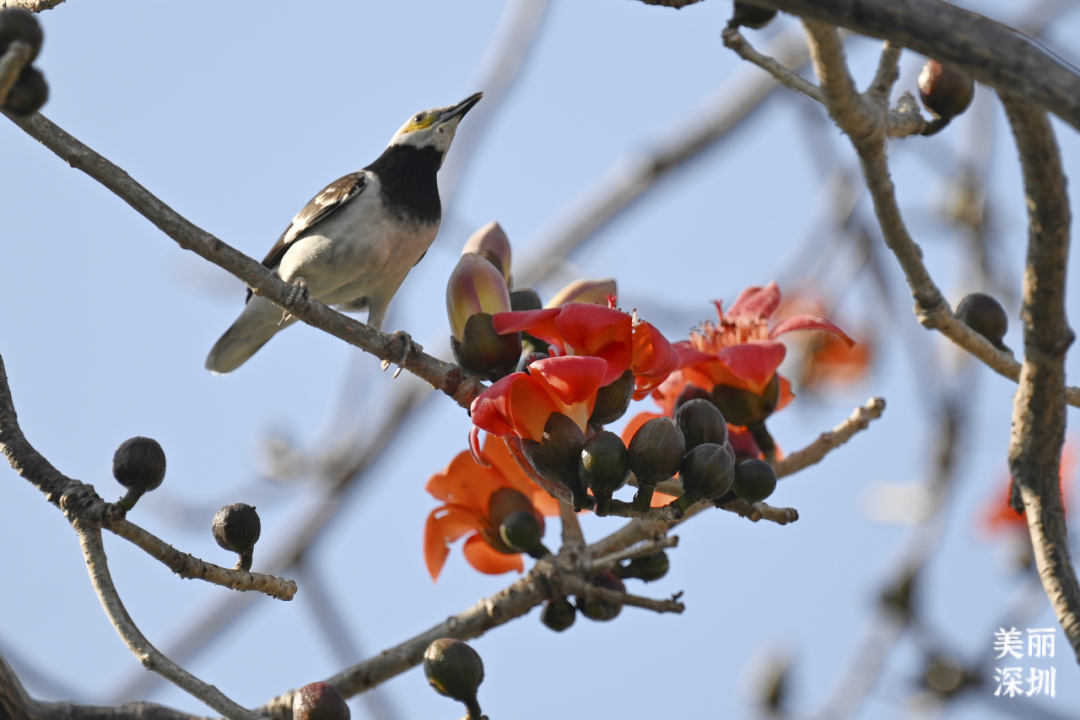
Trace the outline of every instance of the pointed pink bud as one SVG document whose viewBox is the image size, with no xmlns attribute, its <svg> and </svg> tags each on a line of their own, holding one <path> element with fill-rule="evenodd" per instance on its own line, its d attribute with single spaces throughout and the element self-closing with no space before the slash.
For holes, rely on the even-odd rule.
<svg viewBox="0 0 1080 720">
<path fill-rule="evenodd" d="M 547 303 L 546 307 L 551 308 L 560 307 L 569 303 L 577 302 L 608 306 L 607 295 L 617 295 L 616 282 L 612 277 L 603 279 L 584 279 L 573 282 L 566 286 Z"/>
<path fill-rule="evenodd" d="M 453 336 L 461 343 L 465 326 L 471 315 L 482 312 L 493 314 L 511 310 L 509 294 L 505 281 L 495 266 L 476 253 L 467 253 L 462 255 L 448 282 L 446 294 L 447 310 Z"/>
<path fill-rule="evenodd" d="M 502 275 L 508 287 L 511 285 L 511 249 L 509 239 L 497 221 L 492 221 L 475 232 L 467 241 L 462 251 L 463 254 L 470 253 L 479 254 L 494 265 Z"/>
</svg>

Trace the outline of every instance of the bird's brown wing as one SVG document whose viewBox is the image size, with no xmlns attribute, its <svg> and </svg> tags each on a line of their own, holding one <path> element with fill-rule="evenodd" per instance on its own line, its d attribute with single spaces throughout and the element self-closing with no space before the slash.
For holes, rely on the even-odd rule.
<svg viewBox="0 0 1080 720">
<path fill-rule="evenodd" d="M 290 225 L 271 249 L 262 263 L 267 268 L 274 268 L 280 261 L 292 242 L 305 231 L 343 206 L 362 192 L 366 185 L 366 176 L 362 171 L 346 175 L 330 184 L 307 203 L 304 207 L 293 219 Z"/>
</svg>

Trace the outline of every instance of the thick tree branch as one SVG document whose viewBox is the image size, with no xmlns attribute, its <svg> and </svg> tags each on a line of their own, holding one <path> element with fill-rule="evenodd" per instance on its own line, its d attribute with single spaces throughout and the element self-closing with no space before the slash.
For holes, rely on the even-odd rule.
<svg viewBox="0 0 1080 720">
<path fill-rule="evenodd" d="M 44 493 L 48 501 L 63 511 L 70 522 L 78 520 L 97 527 L 103 527 L 134 543 L 182 577 L 200 579 L 237 590 L 262 592 L 279 599 L 290 600 L 297 590 L 295 582 L 270 575 L 226 569 L 177 550 L 150 533 L 126 520 L 124 510 L 115 504 L 105 502 L 91 485 L 69 478 L 60 472 L 26 440 L 18 423 L 2 356 L 0 356 L 0 450 L 15 471 Z"/>
<path fill-rule="evenodd" d="M 1009 457 L 1013 480 L 1013 506 L 1025 510 L 1040 578 L 1062 627 L 1080 662 L 1080 588 L 1070 554 L 1060 490 L 1060 458 L 1065 430 L 1064 369 L 1065 354 L 1075 337 L 1066 320 L 1065 301 L 1070 219 L 1065 177 L 1056 140 L 1046 114 L 1015 96 L 1001 94 L 1020 152 L 1029 212 L 1029 244 L 1023 284 L 1023 309 L 1025 358 L 1015 399 Z"/>
<path fill-rule="evenodd" d="M 206 684 L 171 661 L 153 647 L 130 618 L 111 579 L 99 529 L 76 520 L 73 525 L 78 533 L 93 587 L 108 617 L 127 647 L 146 668 L 164 676 L 180 688 L 231 720 L 259 720 L 259 716 L 234 702 L 213 686 Z"/>
<path fill-rule="evenodd" d="M 287 303 L 292 287 L 259 263 L 201 229 L 173 210 L 119 168 L 38 113 L 26 119 L 9 118 L 71 166 L 83 171 L 114 193 L 180 245 L 229 272 L 247 284 L 256 293 L 287 309 L 292 315 L 387 362 L 397 364 L 451 397 L 466 409 L 484 387 L 477 379 L 470 377 L 457 366 L 426 354 L 403 334 L 387 335 L 331 309 L 319 301 L 305 297 L 292 304 Z"/>
<path fill-rule="evenodd" d="M 1075 128 L 1080 129 L 1080 76 L 1076 69 L 1031 38 L 1007 26 L 940 0 L 755 0 L 755 4 L 774 8 L 805 18 L 843 27 L 860 34 L 885 40 L 957 67 L 971 77 L 1002 92 L 1010 92 L 1057 115 Z"/>
</svg>

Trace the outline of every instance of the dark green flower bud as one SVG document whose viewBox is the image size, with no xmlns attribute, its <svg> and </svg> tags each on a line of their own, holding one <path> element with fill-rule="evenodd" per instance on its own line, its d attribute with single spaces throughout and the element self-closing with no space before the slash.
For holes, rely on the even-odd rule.
<svg viewBox="0 0 1080 720">
<path fill-rule="evenodd" d="M 973 99 L 974 81 L 952 66 L 942 64 L 930 58 L 924 66 L 918 80 L 922 102 L 928 111 L 946 121 L 964 112 L 970 105 Z"/>
<path fill-rule="evenodd" d="M 779 375 L 774 375 L 763 395 L 758 395 L 748 390 L 726 385 L 718 385 L 713 388 L 712 395 L 713 404 L 718 408 L 727 422 L 737 426 L 746 426 L 763 421 L 775 410 L 779 400 Z"/>
<path fill-rule="evenodd" d="M 141 437 L 134 437 L 122 443 L 114 453 L 112 471 L 115 479 L 129 491 L 118 503 L 129 511 L 144 493 L 155 489 L 161 485 L 166 471 L 166 461 L 164 452 L 159 443 L 151 438 Z"/>
<path fill-rule="evenodd" d="M 242 503 L 236 503 L 224 507 L 215 515 L 212 525 L 213 535 L 219 546 L 228 551 L 239 553 L 240 557 L 236 569 L 249 571 L 252 563 L 252 551 L 261 534 L 261 523 L 255 507 Z"/>
<path fill-rule="evenodd" d="M 684 512 L 696 501 L 715 499 L 724 494 L 732 485 L 734 477 L 734 457 L 721 445 L 713 443 L 704 443 L 687 452 L 680 469 L 680 479 L 683 489 L 683 496 L 673 503 Z"/>
<path fill-rule="evenodd" d="M 654 488 L 658 483 L 671 477 L 679 471 L 685 451 L 685 440 L 681 431 L 674 421 L 666 417 L 652 419 L 646 423 L 635 433 L 628 447 L 628 462 L 636 477 L 639 489 L 633 501 L 635 510 L 644 511 L 649 508 Z"/>
<path fill-rule="evenodd" d="M 547 601 L 541 613 L 541 620 L 544 625 L 557 632 L 561 632 L 572 626 L 576 618 L 576 607 L 566 598 Z"/>
<path fill-rule="evenodd" d="M 754 29 L 761 29 L 770 23 L 777 16 L 777 10 L 757 6 L 740 0 L 735 0 L 733 16 L 729 22 L 729 27 L 738 27 L 742 26 Z"/>
<path fill-rule="evenodd" d="M 344 699 L 336 688 L 326 682 L 317 682 L 304 686 L 295 692 L 293 698 L 293 720 L 350 720 L 350 710 Z"/>
<path fill-rule="evenodd" d="M 750 459 L 740 463 L 735 467 L 734 482 L 732 488 L 741 500 L 751 503 L 760 502 L 768 498 L 775 490 L 777 483 L 777 475 L 772 465 L 759 459 Z"/>
<path fill-rule="evenodd" d="M 465 704 L 468 710 L 468 719 L 479 720 L 482 714 L 477 699 L 477 691 L 484 678 L 484 670 L 483 663 L 478 653 L 465 643 L 456 639 L 444 638 L 435 641 L 429 645 L 424 655 L 424 670 L 426 678 L 433 689 L 440 694 L 449 697 Z"/>
<path fill-rule="evenodd" d="M 541 541 L 545 530 L 533 510 L 527 511 L 517 511 L 510 514 L 504 519 L 499 527 L 500 536 L 504 544 L 512 550 L 519 553 L 526 553 L 537 558 L 550 554 Z"/>
<path fill-rule="evenodd" d="M 632 559 L 627 566 L 617 566 L 614 571 L 616 575 L 622 579 L 634 578 L 649 582 L 660 579 L 666 575 L 670 567 L 669 559 L 665 551 L 661 551 L 655 554 Z"/>
<path fill-rule="evenodd" d="M 587 497 L 578 477 L 578 467 L 581 451 L 585 444 L 585 435 L 569 417 L 557 412 L 551 414 L 546 423 L 542 441 L 538 443 L 523 437 L 521 442 L 523 450 L 529 463 L 537 473 L 546 479 L 563 485 L 571 491 L 574 505 L 577 510 L 584 508 L 587 502 Z"/>
<path fill-rule="evenodd" d="M 503 487 L 493 492 L 489 499 L 488 508 L 488 517 L 491 523 L 491 528 L 481 528 L 479 532 L 486 542 L 497 551 L 504 554 L 517 554 L 524 551 L 512 548 L 503 541 L 501 531 L 501 526 L 508 517 L 518 512 L 524 512 L 535 514 L 535 509 L 528 497 L 516 489 Z"/>
<path fill-rule="evenodd" d="M 674 409 L 677 412 L 682 405 L 691 400 L 698 399 L 707 400 L 711 402 L 712 396 L 711 392 L 692 384 L 687 384 L 684 388 L 675 402 Z"/>
<path fill-rule="evenodd" d="M 601 431 L 589 438 L 581 451 L 578 469 L 579 478 L 584 485 L 592 490 L 597 502 L 597 512 L 605 511 L 612 494 L 626 484 L 630 473 L 627 449 L 618 435 L 607 431 Z"/>
<path fill-rule="evenodd" d="M 600 388 L 597 394 L 597 400 L 592 414 L 588 422 L 594 426 L 601 426 L 616 421 L 624 415 L 632 399 L 635 387 L 635 381 L 633 371 L 628 369 L 617 379 L 611 383 Z"/>
<path fill-rule="evenodd" d="M 511 307 L 513 311 L 522 311 L 539 310 L 543 308 L 542 300 L 537 293 L 531 289 L 522 289 L 510 292 Z"/>
<path fill-rule="evenodd" d="M 31 52 L 28 62 L 35 60 L 40 50 L 43 40 L 43 34 L 39 22 L 33 13 L 21 8 L 7 8 L 0 11 L 0 57 L 6 52 L 13 41 L 22 41 L 30 47 Z"/>
<path fill-rule="evenodd" d="M 455 358 L 459 365 L 471 372 L 492 381 L 497 381 L 515 371 L 522 353 L 522 341 L 519 333 L 497 334 L 492 325 L 492 314 L 480 312 L 469 317 L 465 323 L 461 343 L 451 336 L 451 347 Z"/>
<path fill-rule="evenodd" d="M 517 372 L 528 372 L 529 366 L 533 363 L 550 357 L 547 353 L 541 352 L 532 352 L 522 357 L 517 367 Z"/>
<path fill-rule="evenodd" d="M 578 597 L 578 606 L 583 615 L 595 621 L 608 621 L 613 619 L 621 612 L 622 604 L 609 602 L 596 597 Z M 604 588 L 621 592 L 625 592 L 625 584 L 610 571 L 603 571 L 592 578 L 592 584 Z"/>
<path fill-rule="evenodd" d="M 23 70 L 10 92 L 2 108 L 16 117 L 27 117 L 34 114 L 47 102 L 49 93 L 48 86 L 42 73 L 32 66 L 27 66 Z"/>
<path fill-rule="evenodd" d="M 684 435 L 686 451 L 705 443 L 711 443 L 723 445 L 727 442 L 728 431 L 726 422 L 723 415 L 710 400 L 700 399 L 693 399 L 683 404 L 675 413 L 675 421 Z"/>
<path fill-rule="evenodd" d="M 964 297 L 957 306 L 955 313 L 956 317 L 1000 349 L 1008 350 L 1002 341 L 1008 329 L 1008 317 L 1001 305 L 996 299 L 986 293 L 976 292 Z"/>
</svg>

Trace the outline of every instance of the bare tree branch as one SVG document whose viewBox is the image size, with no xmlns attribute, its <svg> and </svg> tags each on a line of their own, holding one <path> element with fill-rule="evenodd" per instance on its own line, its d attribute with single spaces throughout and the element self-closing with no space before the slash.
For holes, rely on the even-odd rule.
<svg viewBox="0 0 1080 720">
<path fill-rule="evenodd" d="M 96 492 L 92 486 L 67 477 L 61 473 L 28 442 L 19 427 L 2 356 L 0 356 L 0 450 L 15 471 L 44 493 L 48 501 L 62 510 L 69 521 L 80 520 L 98 527 L 103 527 L 130 541 L 183 577 L 203 580 L 237 590 L 262 592 L 278 599 L 290 600 L 296 592 L 296 582 L 265 574 L 226 569 L 177 550 L 147 531 L 125 520 L 125 510 L 115 504 L 105 502 Z"/>
<path fill-rule="evenodd" d="M 18 79 L 19 75 L 29 62 L 33 49 L 26 43 L 19 40 L 10 43 L 0 60 L 0 108 L 4 105 L 12 88 Z"/>
<path fill-rule="evenodd" d="M 453 398 L 461 406 L 467 408 L 484 387 L 478 380 L 470 377 L 457 366 L 426 354 L 404 334 L 387 335 L 344 315 L 309 297 L 289 304 L 291 286 L 261 264 L 201 229 L 173 210 L 119 168 L 59 128 L 39 113 L 25 119 L 9 118 L 73 167 L 81 170 L 102 184 L 154 224 L 183 248 L 191 251 L 231 273 L 251 287 L 254 293 L 264 296 L 296 317 L 389 363 L 397 364 Z"/>
<path fill-rule="evenodd" d="M 1002 92 L 1010 92 L 1055 114 L 1075 128 L 1080 129 L 1080 73 L 1065 61 L 1031 38 L 1012 28 L 941 0 L 755 0 L 755 4 L 774 8 L 808 19 L 843 27 L 860 34 L 885 40 L 955 66 L 971 77 Z"/>
<path fill-rule="evenodd" d="M 872 421 L 880 417 L 886 408 L 885 398 L 874 397 L 853 412 L 851 416 L 830 431 L 822 434 L 811 444 L 780 461 L 774 465 L 779 479 L 789 476 L 821 461 L 827 454 L 844 444 L 859 432 L 866 429 Z"/>
<path fill-rule="evenodd" d="M 127 613 L 112 581 L 99 529 L 77 520 L 72 524 L 77 531 L 89 572 L 92 584 L 106 614 L 128 648 L 145 667 L 164 676 L 180 688 L 231 720 L 259 720 L 259 716 L 237 704 L 214 687 L 203 682 L 174 663 L 162 654 L 146 639 Z"/>
<path fill-rule="evenodd" d="M 1066 184 L 1057 143 L 1046 114 L 1015 96 L 1003 93 L 1001 97 L 1018 143 L 1029 212 L 1029 244 L 1023 286 L 1023 309 L 1025 358 L 1015 399 L 1009 457 L 1013 477 L 1012 504 L 1017 509 L 1024 508 L 1041 580 L 1057 616 L 1077 656 L 1080 661 L 1080 587 L 1070 555 L 1060 489 L 1060 459 L 1065 430 L 1064 373 L 1065 353 L 1076 337 L 1066 322 L 1065 300 L 1070 218 Z"/>
<path fill-rule="evenodd" d="M 36 13 L 53 8 L 65 1 L 63 0 L 0 0 L 0 9 L 11 8 L 21 8 Z"/>
</svg>

